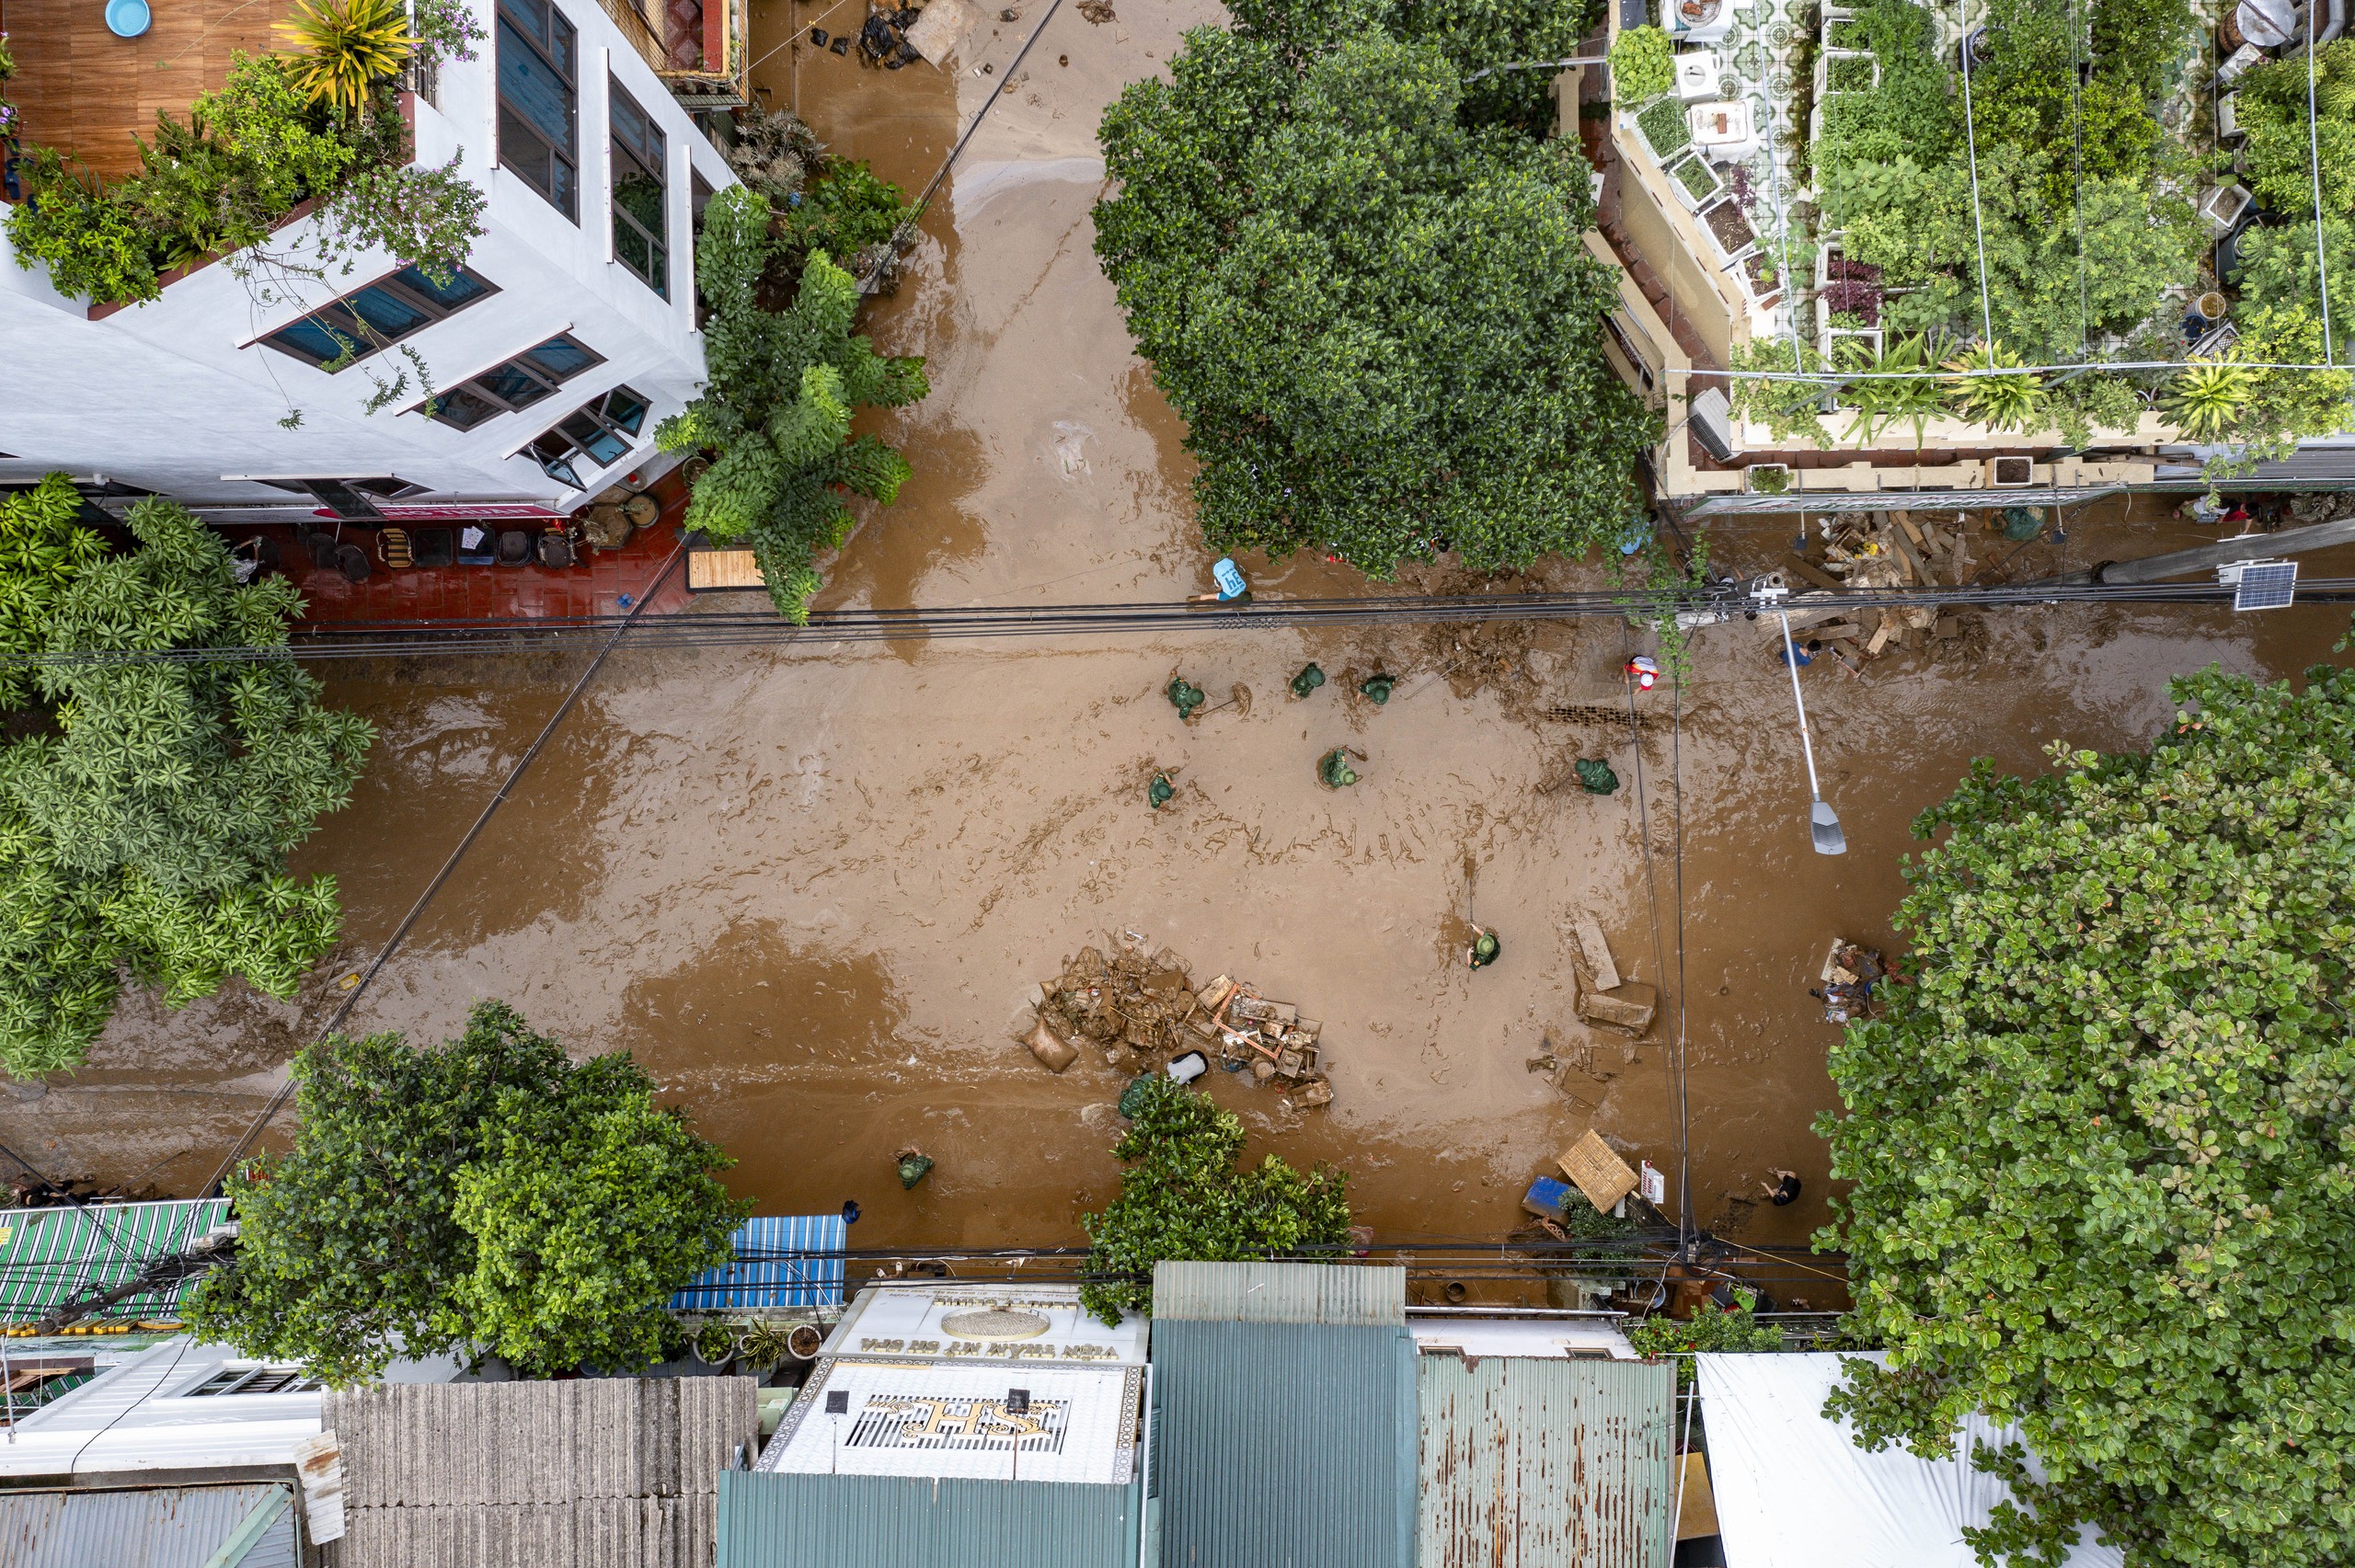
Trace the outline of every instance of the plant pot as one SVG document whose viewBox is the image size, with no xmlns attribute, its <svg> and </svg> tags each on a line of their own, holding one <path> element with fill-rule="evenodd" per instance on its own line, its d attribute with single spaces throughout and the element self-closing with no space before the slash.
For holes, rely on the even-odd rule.
<svg viewBox="0 0 2355 1568">
<path fill-rule="evenodd" d="M 823 1344 L 824 1335 L 813 1325 L 804 1323 L 796 1327 L 789 1335 L 789 1352 L 795 1358 L 805 1361 L 814 1359 Z"/>
<path fill-rule="evenodd" d="M 1752 494 L 1788 494 L 1794 487 L 1791 471 L 1785 464 L 1763 464 L 1745 466 L 1743 472 L 1744 490 Z"/>
<path fill-rule="evenodd" d="M 2218 234 L 2228 233 L 2255 202 L 2250 192 L 2237 183 L 2218 187 L 2201 204 L 2200 214 Z"/>
<path fill-rule="evenodd" d="M 739 1346 L 739 1336 L 734 1329 L 725 1323 L 710 1322 L 697 1329 L 690 1342 L 693 1355 L 697 1361 L 708 1366 L 723 1366 L 735 1358 Z"/>
<path fill-rule="evenodd" d="M 2225 296 L 2219 291 L 2210 291 L 2199 296 L 2194 308 L 2202 318 L 2211 322 L 2216 322 L 2223 319 L 2229 308 Z"/>
</svg>

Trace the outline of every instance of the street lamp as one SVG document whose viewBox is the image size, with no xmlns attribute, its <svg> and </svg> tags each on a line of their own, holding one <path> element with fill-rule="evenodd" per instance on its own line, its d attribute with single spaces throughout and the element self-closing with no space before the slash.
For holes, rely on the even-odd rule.
<svg viewBox="0 0 2355 1568">
<path fill-rule="evenodd" d="M 1798 667 L 1786 612 L 1776 610 L 1785 643 L 1786 666 L 1790 673 L 1811 794 L 1810 826 L 1814 848 L 1819 854 L 1834 855 L 1845 853 L 1844 835 L 1833 808 L 1821 796 L 1798 674 Z"/>
</svg>

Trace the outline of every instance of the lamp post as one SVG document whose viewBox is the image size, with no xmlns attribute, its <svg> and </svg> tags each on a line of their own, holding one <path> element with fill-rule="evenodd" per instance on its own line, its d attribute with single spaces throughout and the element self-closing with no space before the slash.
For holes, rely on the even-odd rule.
<svg viewBox="0 0 2355 1568">
<path fill-rule="evenodd" d="M 1834 855 L 1845 853 L 1844 835 L 1833 808 L 1821 796 L 1798 674 L 1798 665 L 1786 611 L 1776 608 L 1786 650 L 1786 661 L 1791 679 L 1810 788 L 1811 801 L 1810 826 L 1814 848 L 1819 854 Z"/>
</svg>

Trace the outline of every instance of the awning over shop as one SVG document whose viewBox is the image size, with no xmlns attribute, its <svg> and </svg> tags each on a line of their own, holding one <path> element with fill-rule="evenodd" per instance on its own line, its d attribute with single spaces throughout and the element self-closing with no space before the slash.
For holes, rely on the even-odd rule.
<svg viewBox="0 0 2355 1568">
<path fill-rule="evenodd" d="M 1921 1459 L 1897 1445 L 1869 1453 L 1854 1444 L 1847 1426 L 1821 1414 L 1826 1395 L 1843 1378 L 1839 1354 L 1704 1354 L 1697 1358 L 1710 1471 L 1727 1568 L 1976 1568 L 1977 1561 L 1960 1531 L 1987 1523 L 1995 1505 L 2009 1497 L 2008 1485 L 1970 1464 L 1973 1448 L 2001 1448 L 2018 1434 L 1973 1417 L 1946 1459 Z M 2082 1541 L 2067 1557 L 2068 1568 L 2123 1568 L 2120 1549 Z"/>
</svg>

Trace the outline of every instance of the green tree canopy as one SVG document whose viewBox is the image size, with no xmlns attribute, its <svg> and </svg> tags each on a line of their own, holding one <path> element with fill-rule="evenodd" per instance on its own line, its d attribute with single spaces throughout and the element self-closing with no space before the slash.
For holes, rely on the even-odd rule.
<svg viewBox="0 0 2355 1568">
<path fill-rule="evenodd" d="M 0 750 L 0 1069 L 21 1077 L 74 1066 L 111 1014 L 125 971 L 176 1005 L 214 991 L 234 973 L 272 996 L 291 996 L 303 971 L 331 945 L 340 919 L 332 877 L 298 881 L 286 874 L 285 854 L 312 832 L 317 817 L 346 805 L 373 732 L 364 719 L 321 705 L 319 684 L 290 659 L 150 661 L 98 658 L 221 646 L 282 647 L 301 599 L 282 578 L 238 588 L 224 544 L 182 508 L 156 498 L 139 502 L 127 520 L 140 548 L 117 555 L 75 521 L 79 498 L 62 475 L 0 504 L 0 656 L 56 661 L 4 668 L 0 701 L 29 731 Z"/>
<path fill-rule="evenodd" d="M 241 1230 L 236 1256 L 191 1292 L 188 1315 L 199 1332 L 256 1356 L 298 1362 L 336 1385 L 366 1379 L 397 1358 L 463 1349 L 496 1352 L 529 1374 L 545 1376 L 576 1367 L 630 1370 L 661 1358 L 666 1299 L 696 1273 L 723 1262 L 746 1207 L 729 1198 L 715 1173 L 733 1162 L 654 1100 L 651 1082 L 625 1052 L 572 1063 L 556 1040 L 534 1032 L 512 1008 L 496 1001 L 477 1006 L 463 1035 L 439 1047 L 413 1048 L 396 1034 L 322 1040 L 295 1058 L 300 1125 L 290 1154 L 256 1162 L 229 1183 Z"/>
<path fill-rule="evenodd" d="M 1914 981 L 1890 989 L 1886 1017 L 1852 1025 L 1830 1063 L 1847 1111 L 1819 1124 L 1852 1191 L 1820 1242 L 1849 1253 L 1856 1328 L 1890 1351 L 1887 1371 L 1858 1362 L 1833 1402 L 1871 1440 L 1942 1452 L 1968 1412 L 2019 1423 L 2048 1479 L 2010 1473 L 2023 1504 L 1970 1536 L 1983 1561 L 2059 1545 L 2088 1521 L 2140 1564 L 2233 1568 L 2347 1562 L 2355 1547 L 2355 1040 L 2348 1013 L 2355 990 L 2355 672 L 2318 668 L 2302 691 L 2211 670 L 2175 682 L 2181 715 L 2145 752 L 2112 756 L 2053 748 L 2055 770 L 2034 779 L 2000 777 L 1985 761 L 1915 830 L 1947 836 L 1911 866 L 1899 921 L 1911 939 Z"/>
<path fill-rule="evenodd" d="M 717 449 L 717 457 L 695 485 L 685 523 L 718 543 L 749 543 L 779 612 L 800 623 L 821 581 L 811 564 L 816 553 L 839 546 L 855 522 L 844 491 L 889 504 L 911 472 L 902 454 L 872 435 L 851 436 L 850 422 L 858 406 L 901 406 L 928 392 L 921 358 L 885 358 L 852 329 L 860 295 L 856 281 L 820 250 L 808 255 L 791 308 L 779 312 L 763 307 L 760 284 L 771 262 L 795 243 L 774 232 L 767 199 L 740 185 L 712 199 L 697 249 L 698 286 L 710 308 L 704 333 L 707 379 L 700 396 L 657 429 L 658 445 L 669 452 Z"/>
<path fill-rule="evenodd" d="M 1309 1247 L 1330 1247 L 1347 1241 L 1350 1225 L 1345 1171 L 1321 1164 L 1304 1175 L 1270 1153 L 1256 1167 L 1236 1168 L 1245 1138 L 1242 1122 L 1201 1093 L 1156 1074 L 1123 1102 L 1133 1121 L 1111 1150 L 1124 1165 L 1120 1194 L 1103 1212 L 1082 1217 L 1091 1245 L 1087 1271 L 1098 1278 L 1082 1288 L 1083 1304 L 1108 1322 L 1117 1322 L 1120 1310 L 1150 1310 L 1152 1269 L 1161 1260 L 1238 1261 L 1281 1256 Z"/>
<path fill-rule="evenodd" d="M 1118 193 L 1097 206 L 1097 252 L 1157 383 L 1189 427 L 1186 443 L 1201 464 L 1194 489 L 1205 538 L 1215 549 L 1330 550 L 1378 577 L 1448 542 L 1475 567 L 1514 567 L 1617 535 L 1638 503 L 1631 466 L 1659 426 L 1601 356 L 1599 317 L 1615 300 L 1614 274 L 1584 252 L 1590 167 L 1571 144 L 1460 123 L 1460 67 L 1436 46 L 1401 42 L 1370 25 L 1335 34 L 1306 54 L 1247 30 L 1195 29 L 1171 64 L 1175 80 L 1132 83 L 1107 112 L 1098 133 Z"/>
</svg>

